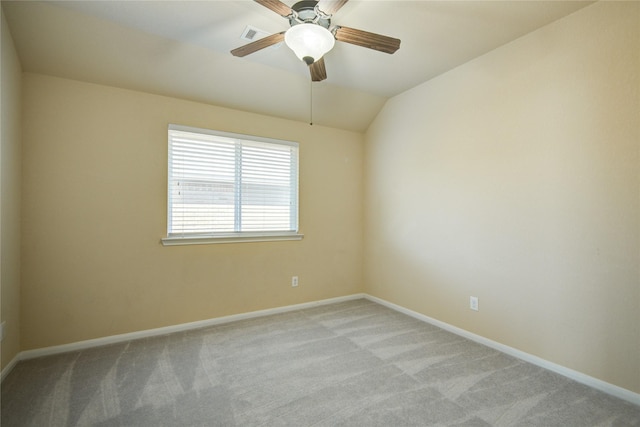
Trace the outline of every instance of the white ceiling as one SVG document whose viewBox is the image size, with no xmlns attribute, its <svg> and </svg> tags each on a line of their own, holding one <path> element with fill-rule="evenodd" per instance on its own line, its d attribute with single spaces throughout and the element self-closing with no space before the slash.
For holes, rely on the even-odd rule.
<svg viewBox="0 0 640 427">
<path fill-rule="evenodd" d="M 307 122 L 310 116 L 310 97 L 313 90 L 313 123 L 363 132 L 375 117 L 387 99 L 590 4 L 586 1 L 398 1 L 352 0 L 334 15 L 333 23 L 402 39 L 400 50 L 391 55 L 339 42 L 325 57 L 328 79 L 312 85 L 305 65 L 284 45 L 273 46 L 243 58 L 232 57 L 229 51 L 248 42 L 240 38 L 247 24 L 273 34 L 289 27 L 286 19 L 250 0 L 222 1 L 3 1 L 2 5 L 24 70 L 194 100 L 237 109 Z M 283 0 L 289 6 L 295 1 Z"/>
</svg>

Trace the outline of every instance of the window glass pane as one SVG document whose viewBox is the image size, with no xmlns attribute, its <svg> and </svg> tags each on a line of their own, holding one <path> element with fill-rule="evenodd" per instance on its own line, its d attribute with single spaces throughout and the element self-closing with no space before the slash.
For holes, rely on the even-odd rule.
<svg viewBox="0 0 640 427">
<path fill-rule="evenodd" d="M 260 139 L 252 140 L 245 136 L 207 131 L 198 132 L 171 126 L 169 132 L 168 235 L 208 235 L 251 232 L 265 232 L 274 231 L 297 232 L 297 213 L 298 147 L 296 143 Z"/>
</svg>

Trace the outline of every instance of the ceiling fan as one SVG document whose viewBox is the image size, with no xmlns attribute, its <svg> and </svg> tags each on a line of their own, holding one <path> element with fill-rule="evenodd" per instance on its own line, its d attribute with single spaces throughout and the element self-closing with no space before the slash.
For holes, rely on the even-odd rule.
<svg viewBox="0 0 640 427">
<path fill-rule="evenodd" d="M 284 41 L 294 52 L 298 57 L 308 65 L 312 81 L 321 81 L 327 78 L 324 60 L 324 55 L 332 49 L 336 40 L 391 54 L 400 48 L 400 40 L 394 38 L 356 29 L 340 26 L 331 27 L 331 17 L 349 0 L 302 0 L 290 7 L 279 0 L 256 0 L 254 1 L 288 19 L 291 27 L 286 31 L 276 33 L 232 50 L 232 56 L 243 57 L 257 51 Z"/>
</svg>

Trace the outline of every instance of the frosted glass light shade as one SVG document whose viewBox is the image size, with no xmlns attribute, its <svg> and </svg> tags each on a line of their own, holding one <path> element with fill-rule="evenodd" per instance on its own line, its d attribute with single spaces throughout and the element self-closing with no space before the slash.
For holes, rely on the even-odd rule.
<svg viewBox="0 0 640 427">
<path fill-rule="evenodd" d="M 297 57 L 309 65 L 318 60 L 325 54 L 332 49 L 335 43 L 334 37 L 329 30 L 319 25 L 311 23 L 303 23 L 294 26 L 286 31 L 284 39 L 287 46 L 293 50 Z"/>
</svg>

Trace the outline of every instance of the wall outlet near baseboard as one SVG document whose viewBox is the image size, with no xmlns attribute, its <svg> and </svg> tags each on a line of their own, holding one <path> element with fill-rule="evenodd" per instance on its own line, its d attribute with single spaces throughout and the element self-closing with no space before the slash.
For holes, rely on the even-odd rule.
<svg viewBox="0 0 640 427">
<path fill-rule="evenodd" d="M 470 309 L 476 311 L 480 310 L 479 309 L 479 302 L 478 297 L 470 296 Z"/>
<path fill-rule="evenodd" d="M 5 333 L 6 321 L 2 321 L 4 322 L 0 323 L 0 341 L 3 341 L 5 337 Z"/>
<path fill-rule="evenodd" d="M 291 282 L 291 286 L 293 287 L 297 287 L 299 285 L 299 281 L 298 276 L 292 276 Z"/>
</svg>

